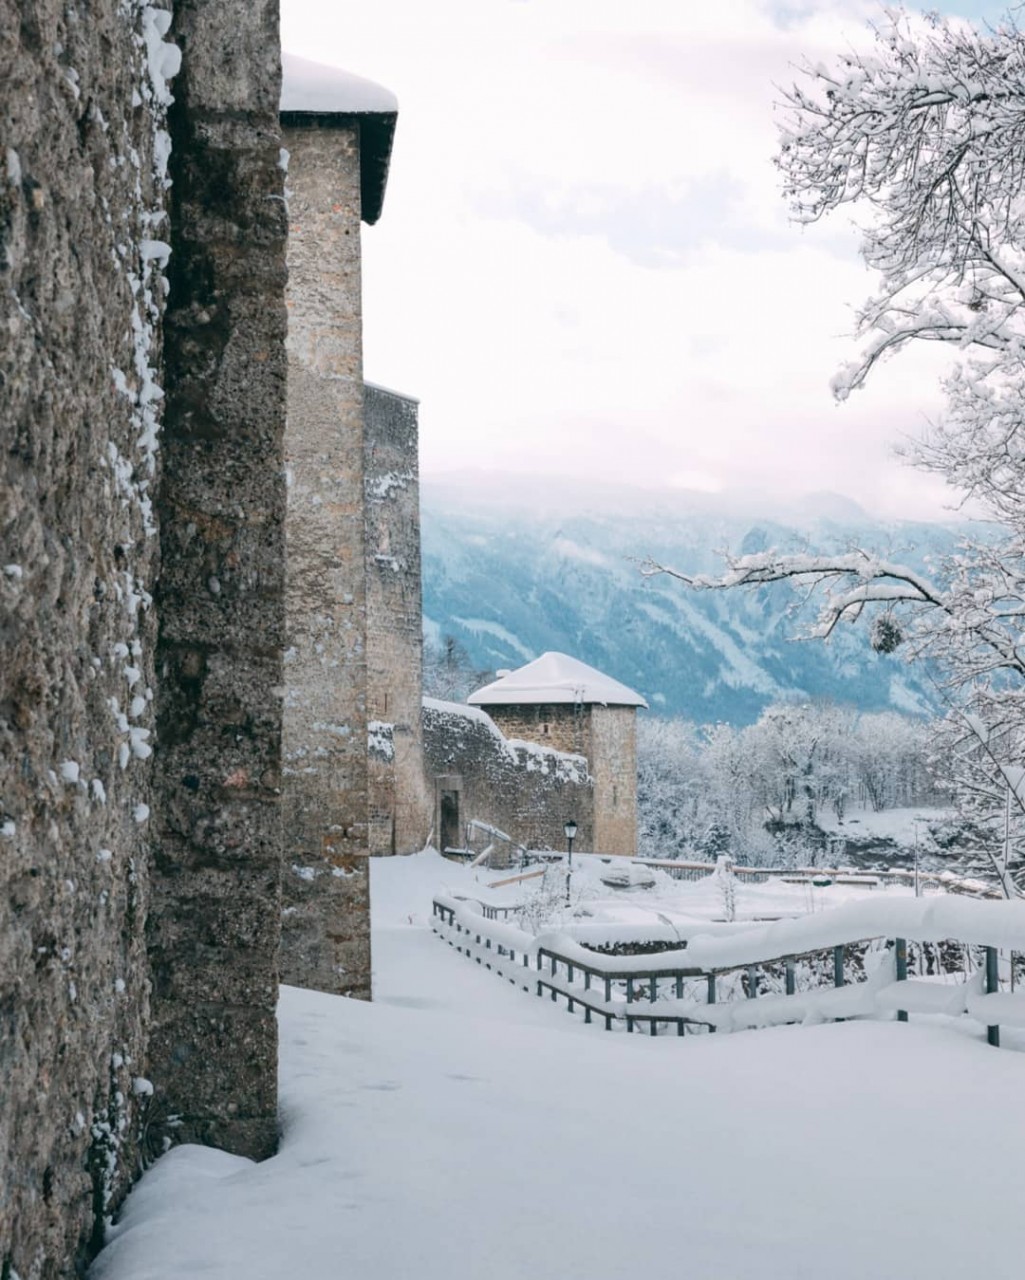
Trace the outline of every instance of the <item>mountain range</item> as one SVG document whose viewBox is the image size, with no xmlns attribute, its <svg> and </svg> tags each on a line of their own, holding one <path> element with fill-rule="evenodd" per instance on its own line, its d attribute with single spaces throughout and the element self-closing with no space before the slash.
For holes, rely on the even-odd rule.
<svg viewBox="0 0 1025 1280">
<path fill-rule="evenodd" d="M 872 651 L 865 626 L 841 625 L 828 643 L 799 638 L 815 620 L 815 602 L 787 583 L 740 590 L 697 592 L 666 576 L 644 577 L 639 566 L 649 557 L 687 573 L 715 573 L 722 568 L 722 552 L 749 553 L 767 549 L 835 551 L 861 546 L 928 572 L 954 546 L 960 527 L 936 523 L 876 521 L 849 498 L 821 493 L 790 502 L 682 491 L 650 490 L 542 479 L 463 474 L 425 481 L 421 491 L 425 638 L 436 645 L 447 635 L 459 640 L 480 670 L 515 668 L 551 649 L 577 657 L 641 692 L 655 714 L 685 717 L 699 723 L 751 724 L 767 705 L 780 700 L 829 699 L 872 711 L 886 709 L 927 716 L 940 709 L 928 667 Z"/>
</svg>

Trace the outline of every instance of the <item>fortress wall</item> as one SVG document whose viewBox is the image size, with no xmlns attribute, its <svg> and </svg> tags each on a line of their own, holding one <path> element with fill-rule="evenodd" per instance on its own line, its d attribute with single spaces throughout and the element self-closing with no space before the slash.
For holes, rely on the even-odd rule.
<svg viewBox="0 0 1025 1280">
<path fill-rule="evenodd" d="M 636 752 L 636 710 L 632 707 L 595 705 L 591 709 L 591 742 L 590 767 L 595 780 L 594 851 L 618 855 L 635 855 L 637 851 L 637 775 Z"/>
<path fill-rule="evenodd" d="M 593 791 L 586 760 L 580 756 L 552 751 L 528 742 L 508 741 L 488 715 L 476 708 L 427 699 L 424 703 L 424 747 L 428 774 L 435 782 L 435 843 L 440 849 L 446 823 L 441 809 L 445 793 L 458 798 L 460 828 L 471 818 L 498 827 L 527 848 L 565 848 L 564 823 L 572 817 L 578 824 L 577 849 L 591 848 Z"/>
<path fill-rule="evenodd" d="M 0 0 L 0 424 L 4 447 L 0 462 L 0 962 L 0 1273 L 30 1280 L 67 1275 L 97 1241 L 96 1216 L 113 1210 L 136 1169 L 146 1095 L 132 1087 L 144 1075 L 149 996 L 143 934 L 148 898 L 155 629 L 152 602 L 159 551 L 152 509 L 158 471 L 156 445 L 161 370 L 162 250 L 142 251 L 142 241 L 166 239 L 164 184 L 158 154 L 164 105 L 142 34 L 147 27 L 158 59 L 161 20 L 108 2 L 82 5 L 44 0 Z"/>
<path fill-rule="evenodd" d="M 160 628 L 157 680 L 159 785 L 154 826 L 155 864 L 148 932 L 154 984 L 152 1050 L 155 1126 L 174 1140 L 202 1141 L 254 1156 L 269 1155 L 276 1145 L 276 1024 L 280 814 L 281 647 L 283 636 L 284 493 L 282 444 L 285 408 L 285 224 L 278 119 L 280 72 L 276 0 L 177 0 L 173 33 L 184 54 L 170 119 L 173 140 L 170 292 L 166 324 L 167 395 L 160 508 L 162 566 L 157 600 Z"/>
<path fill-rule="evenodd" d="M 556 751 L 579 754 L 589 757 L 591 746 L 591 706 L 566 703 L 548 704 L 498 705 L 489 708 L 489 713 L 507 737 L 538 743 Z"/>
<path fill-rule="evenodd" d="M 360 256 L 360 168 L 358 127 L 322 128 L 315 126 L 284 130 L 289 160 L 288 411 L 287 443 L 288 493 L 287 645 L 285 663 L 282 979 L 293 985 L 370 998 L 368 823 L 367 660 Z"/>
<path fill-rule="evenodd" d="M 372 854 L 409 853 L 423 847 L 430 830 L 432 799 L 425 781 L 421 724 L 423 661 L 417 410 L 416 401 L 368 384 L 364 393 L 367 578 L 367 702 L 371 746 L 369 764 L 370 850 Z"/>
<path fill-rule="evenodd" d="M 25 1280 L 64 1280 L 80 1273 L 140 1163 L 140 1151 L 186 1136 L 258 1156 L 276 1141 L 276 987 L 280 643 L 283 614 L 284 222 L 279 162 L 277 5 L 269 0 L 178 0 L 172 27 L 170 6 L 125 0 L 0 0 L 0 333 L 0 419 L 5 447 L 0 466 L 0 936 L 0 1273 Z M 178 45 L 185 55 L 166 132 L 167 80 L 179 63 Z"/>
</svg>

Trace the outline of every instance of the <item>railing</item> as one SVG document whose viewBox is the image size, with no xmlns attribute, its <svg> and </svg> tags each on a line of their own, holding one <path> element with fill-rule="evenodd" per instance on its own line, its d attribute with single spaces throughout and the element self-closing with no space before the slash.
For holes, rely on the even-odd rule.
<svg viewBox="0 0 1025 1280">
<path fill-rule="evenodd" d="M 652 1036 L 664 1025 L 678 1032 L 735 1030 L 797 1022 L 884 1016 L 907 1022 L 909 1014 L 941 1014 L 970 1017 L 986 1027 L 988 1043 L 999 1046 L 1001 1025 L 1025 1027 L 1025 996 L 1012 990 L 1025 950 L 1025 903 L 930 899 L 861 903 L 762 927 L 697 924 L 678 949 L 654 956 L 607 956 L 590 951 L 564 934 L 535 937 L 512 925 L 485 918 L 480 903 L 439 895 L 433 903 L 433 928 L 461 952 L 526 990 L 566 1001 L 569 1012 L 583 1011 L 585 1023 L 600 1017 L 607 1030 L 646 1024 Z M 913 977 L 909 950 L 917 952 L 921 969 L 933 943 L 934 957 L 953 945 L 970 973 L 963 981 L 935 982 Z M 826 974 L 826 984 L 797 990 L 799 965 L 803 977 Z M 1001 989 L 1001 969 L 1012 985 L 1010 992 Z M 782 989 L 765 994 L 762 988 L 774 985 Z"/>
<path fill-rule="evenodd" d="M 747 883 L 766 883 L 772 880 L 797 883 L 805 883 L 820 879 L 828 879 L 835 883 L 870 888 L 892 884 L 912 886 L 917 882 L 921 886 L 968 896 L 999 899 L 1001 895 L 995 887 L 982 881 L 958 876 L 951 872 L 926 872 L 902 869 L 870 870 L 839 866 L 790 868 L 731 865 L 731 871 L 741 881 Z M 698 881 L 714 874 L 717 869 L 717 863 L 669 859 L 631 857 L 619 859 L 615 861 L 658 870 L 678 880 Z M 549 850 L 527 850 L 525 856 L 528 861 L 558 862 L 565 859 L 565 853 Z M 574 860 L 612 862 L 614 855 L 583 851 L 574 853 Z"/>
</svg>

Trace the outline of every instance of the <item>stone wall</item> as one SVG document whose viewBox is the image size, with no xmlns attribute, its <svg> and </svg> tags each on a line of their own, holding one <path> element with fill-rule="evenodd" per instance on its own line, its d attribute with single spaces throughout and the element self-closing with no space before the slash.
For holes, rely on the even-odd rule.
<svg viewBox="0 0 1025 1280">
<path fill-rule="evenodd" d="M 462 830 L 471 818 L 496 826 L 525 847 L 562 849 L 565 845 L 563 826 L 570 817 L 578 823 L 577 849 L 591 848 L 593 791 L 586 760 L 580 756 L 555 752 L 533 743 L 506 739 L 492 719 L 480 709 L 425 698 L 423 724 L 426 767 L 435 789 L 435 844 L 441 849 L 452 818 L 451 805 L 458 805 L 459 846 L 463 841 Z"/>
<path fill-rule="evenodd" d="M 425 846 L 431 824 L 432 799 L 425 780 L 421 726 L 423 663 L 417 408 L 416 401 L 379 387 L 365 386 L 365 458 L 367 581 L 367 701 L 369 728 L 369 842 L 371 854 L 407 854 Z"/>
<path fill-rule="evenodd" d="M 157 680 L 159 776 L 154 827 L 155 863 L 148 936 L 153 969 L 153 1128 L 158 1133 L 172 1114 L 171 1138 L 211 1143 L 260 1158 L 276 1145 L 276 1053 L 277 945 L 279 936 L 281 667 L 284 573 L 285 223 L 278 118 L 280 67 L 276 0 L 178 0 L 172 34 L 184 51 L 170 122 L 173 135 L 170 288 L 166 327 L 167 396 L 159 509 L 162 565 L 157 601 L 160 626 Z"/>
<path fill-rule="evenodd" d="M 634 707 L 596 705 L 591 707 L 591 750 L 588 758 L 594 781 L 595 799 L 593 849 L 597 852 L 626 856 L 637 854 L 637 774 L 636 751 L 636 711 Z"/>
<path fill-rule="evenodd" d="M 160 29 L 170 17 L 110 3 L 0 0 L 0 423 L 4 444 L 0 482 L 0 1126 L 0 1274 L 30 1280 L 66 1275 L 97 1240 L 97 1221 L 115 1205 L 136 1168 L 145 1093 L 145 1031 L 149 1002 L 143 937 L 148 891 L 154 667 L 153 591 L 158 549 L 153 520 L 159 366 L 164 185 L 159 132 L 167 96 L 161 71 L 173 71 L 174 53 L 160 67 Z"/>
<path fill-rule="evenodd" d="M 621 856 L 634 856 L 637 850 L 636 711 L 634 707 L 594 704 L 492 705 L 490 713 L 503 734 L 510 738 L 521 738 L 560 750 L 578 753 L 587 759 L 594 784 L 593 843 L 578 847 Z"/>
<path fill-rule="evenodd" d="M 579 754 L 589 758 L 591 750 L 591 706 L 583 704 L 556 703 L 548 704 L 499 705 L 491 707 L 490 714 L 505 736 L 537 743 L 558 751 Z"/>
<path fill-rule="evenodd" d="M 366 612 L 360 252 L 360 164 L 358 127 L 322 128 L 286 128 L 283 142 L 289 153 L 288 420 L 286 446 L 289 481 L 287 525 L 288 545 L 283 794 L 285 826 L 282 935 L 282 979 L 291 984 L 366 998 L 370 997 Z"/>
<path fill-rule="evenodd" d="M 279 160 L 277 7 L 268 0 L 179 0 L 171 33 L 170 4 L 117 0 L 0 0 L 0 416 L 5 442 L 0 480 L 0 1158 L 0 1276 L 50 1280 L 78 1275 L 149 1146 L 188 1136 L 259 1156 L 274 1146 L 279 737 L 282 598 L 284 355 L 284 221 Z M 169 78 L 178 69 L 180 45 L 186 56 L 171 120 L 173 201 L 167 195 Z"/>
</svg>

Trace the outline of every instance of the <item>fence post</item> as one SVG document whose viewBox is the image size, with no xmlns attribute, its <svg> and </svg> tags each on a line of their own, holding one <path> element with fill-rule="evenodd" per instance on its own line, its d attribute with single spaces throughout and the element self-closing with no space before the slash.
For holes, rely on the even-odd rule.
<svg viewBox="0 0 1025 1280">
<path fill-rule="evenodd" d="M 757 969 L 756 965 L 752 964 L 747 966 L 747 998 L 752 999 L 757 996 Z"/>
<path fill-rule="evenodd" d="M 795 995 L 795 961 L 793 956 L 789 956 L 785 958 L 785 991 L 787 995 Z"/>
<path fill-rule="evenodd" d="M 903 938 L 895 938 L 896 981 L 906 981 L 908 974 L 908 964 L 907 941 Z M 906 1010 L 898 1010 L 898 1021 L 908 1022 L 908 1014 Z"/>
<path fill-rule="evenodd" d="M 677 1000 L 682 1000 L 683 996 L 683 975 L 678 973 L 675 980 L 675 996 Z"/>
<path fill-rule="evenodd" d="M 650 989 L 650 1002 L 655 1003 L 657 999 L 657 978 L 654 974 L 651 976 Z"/>
<path fill-rule="evenodd" d="M 834 947 L 834 986 L 839 989 L 845 985 L 844 966 L 844 957 L 845 949 L 843 945 Z"/>
<path fill-rule="evenodd" d="M 716 977 L 714 973 L 709 973 L 707 976 L 707 1004 L 716 1004 Z M 710 1026 L 710 1032 L 715 1032 L 717 1029 L 714 1024 Z"/>
<path fill-rule="evenodd" d="M 997 948 L 986 946 L 985 987 L 987 994 L 993 994 L 999 991 L 998 959 Z M 987 1040 L 990 1045 L 999 1047 L 1000 1041 L 1000 1030 L 999 1025 L 988 1025 L 987 1030 Z"/>
<path fill-rule="evenodd" d="M 631 977 L 627 977 L 627 988 L 626 993 L 628 1005 L 634 1001 L 634 979 Z"/>
</svg>

